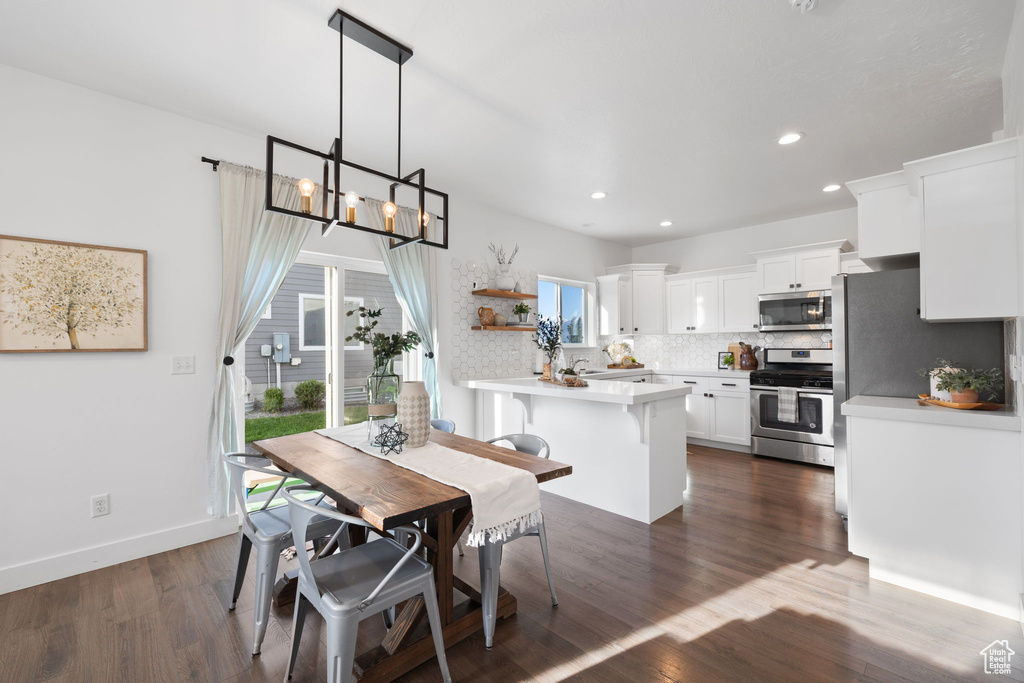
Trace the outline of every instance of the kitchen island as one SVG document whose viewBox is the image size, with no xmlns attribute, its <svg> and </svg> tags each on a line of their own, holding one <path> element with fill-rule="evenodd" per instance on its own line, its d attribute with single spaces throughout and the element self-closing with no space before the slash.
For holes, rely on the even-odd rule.
<svg viewBox="0 0 1024 683">
<path fill-rule="evenodd" d="M 477 438 L 491 438 L 509 433 L 524 432 L 537 434 L 550 443 L 553 458 L 573 466 L 574 477 L 543 483 L 545 490 L 649 524 L 682 505 L 686 484 L 686 399 L 691 387 L 588 379 L 589 387 L 572 388 L 539 381 L 535 377 L 507 379 L 465 380 L 459 384 L 477 391 Z"/>
</svg>

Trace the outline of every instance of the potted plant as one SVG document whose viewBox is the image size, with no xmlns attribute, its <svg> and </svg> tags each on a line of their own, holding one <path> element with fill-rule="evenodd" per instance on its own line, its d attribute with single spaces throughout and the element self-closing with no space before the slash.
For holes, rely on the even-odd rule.
<svg viewBox="0 0 1024 683">
<path fill-rule="evenodd" d="M 491 242 L 489 249 L 495 257 L 497 262 L 500 275 L 495 281 L 495 289 L 506 291 L 512 291 L 515 286 L 515 279 L 509 275 L 510 267 L 514 260 L 518 252 L 519 248 L 517 244 L 511 253 L 507 256 L 503 246 L 498 248 Z"/>
<path fill-rule="evenodd" d="M 520 323 L 526 323 L 531 309 L 525 302 L 518 302 L 513 309 L 513 314 L 517 315 Z"/>
<path fill-rule="evenodd" d="M 942 391 L 949 391 L 953 403 L 978 403 L 980 394 L 985 393 L 989 398 L 994 398 L 996 392 L 1004 386 L 1002 371 L 997 368 L 985 369 L 974 368 L 968 369 L 954 367 L 954 363 L 940 359 L 936 362 L 939 368 L 921 369 L 920 374 L 934 378 L 937 390 Z"/>
<path fill-rule="evenodd" d="M 567 385 L 575 385 L 579 382 L 580 374 L 576 369 L 578 365 L 587 363 L 587 359 L 583 358 L 578 358 L 574 356 L 570 356 L 569 361 L 569 365 L 561 371 L 562 377 L 562 382 Z"/>
<path fill-rule="evenodd" d="M 532 339 L 548 360 L 543 366 L 543 379 L 551 381 L 551 365 L 562 346 L 561 334 L 562 318 L 555 319 L 547 317 L 541 317 L 537 323 L 537 331 Z"/>
<path fill-rule="evenodd" d="M 394 417 L 397 411 L 397 403 L 400 387 L 400 378 L 394 373 L 394 361 L 397 356 L 414 348 L 422 341 L 415 332 L 402 333 L 398 332 L 388 335 L 374 331 L 384 309 L 371 309 L 361 306 L 347 312 L 347 316 L 358 314 L 365 324 L 356 326 L 353 334 L 346 337 L 345 341 L 355 340 L 371 345 L 373 357 L 373 371 L 367 380 L 368 424 L 368 437 L 371 441 L 376 436 L 374 428 L 379 421 Z"/>
</svg>

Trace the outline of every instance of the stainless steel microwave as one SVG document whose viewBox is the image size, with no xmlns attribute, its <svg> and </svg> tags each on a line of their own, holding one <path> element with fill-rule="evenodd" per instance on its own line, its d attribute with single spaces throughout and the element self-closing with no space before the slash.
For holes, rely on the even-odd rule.
<svg viewBox="0 0 1024 683">
<path fill-rule="evenodd" d="M 760 331 L 787 331 L 832 330 L 832 301 L 831 290 L 814 291 L 792 292 L 760 295 L 758 298 L 759 326 Z"/>
</svg>

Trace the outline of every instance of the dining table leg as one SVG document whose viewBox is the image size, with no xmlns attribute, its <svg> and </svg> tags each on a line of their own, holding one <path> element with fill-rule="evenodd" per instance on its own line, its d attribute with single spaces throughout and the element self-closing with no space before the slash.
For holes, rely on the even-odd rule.
<svg viewBox="0 0 1024 683">
<path fill-rule="evenodd" d="M 485 641 L 485 647 L 490 650 L 493 646 L 493 641 L 496 625 L 501 561 L 503 544 L 500 540 L 493 542 L 487 542 L 478 547 L 478 551 L 481 585 L 482 616 Z"/>
</svg>

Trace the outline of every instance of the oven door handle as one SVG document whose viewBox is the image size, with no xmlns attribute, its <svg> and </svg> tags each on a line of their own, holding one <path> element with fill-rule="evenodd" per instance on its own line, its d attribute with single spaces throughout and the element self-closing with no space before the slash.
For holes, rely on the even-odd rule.
<svg viewBox="0 0 1024 683">
<path fill-rule="evenodd" d="M 799 394 L 833 395 L 833 389 L 806 387 L 808 388 L 800 387 L 796 390 Z M 774 393 L 778 393 L 778 388 L 761 386 L 750 386 L 751 391 L 757 391 Z"/>
</svg>

